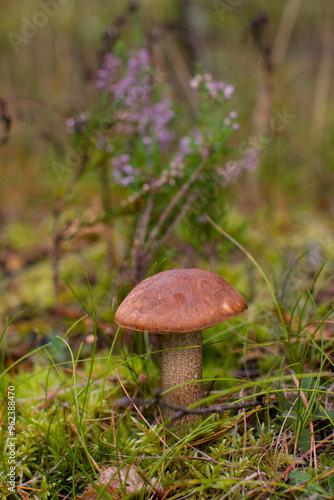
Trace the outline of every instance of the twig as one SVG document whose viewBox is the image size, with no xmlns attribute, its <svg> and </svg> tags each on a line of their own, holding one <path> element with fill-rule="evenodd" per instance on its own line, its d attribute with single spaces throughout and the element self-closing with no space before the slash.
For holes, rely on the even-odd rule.
<svg viewBox="0 0 334 500">
<path fill-rule="evenodd" d="M 163 211 L 157 223 L 152 230 L 150 234 L 146 245 L 148 249 L 152 246 L 154 242 L 159 231 L 161 230 L 162 226 L 168 217 L 171 212 L 190 187 L 200 175 L 205 167 L 205 163 L 201 163 L 199 167 L 195 170 L 188 180 L 186 181 L 167 206 Z"/>
<path fill-rule="evenodd" d="M 160 394 L 154 399 L 130 399 L 127 393 L 127 398 L 123 398 L 117 402 L 118 406 L 125 406 L 131 403 L 136 407 L 135 405 L 140 405 L 146 407 L 156 404 L 174 410 L 178 413 L 173 414 L 172 420 L 184 414 L 198 414 L 198 415 L 210 413 L 221 413 L 225 412 L 229 410 L 238 410 L 246 408 L 252 408 L 255 406 L 263 406 L 263 397 L 258 398 L 254 401 L 248 401 L 228 404 L 216 405 L 212 405 L 208 407 L 204 408 L 193 408 L 193 409 L 181 407 L 176 405 L 169 404 L 160 399 Z"/>
<path fill-rule="evenodd" d="M 165 241 L 173 232 L 185 216 L 191 207 L 192 204 L 196 197 L 197 196 L 195 192 L 194 192 L 189 195 L 187 200 L 181 209 L 179 213 L 175 218 L 171 225 L 169 226 L 167 230 L 160 239 L 156 242 L 156 247 L 161 247 Z"/>
<path fill-rule="evenodd" d="M 283 432 L 286 422 L 287 421 L 289 417 L 291 412 L 293 411 L 295 402 L 291 405 L 291 406 L 281 426 L 279 434 L 276 441 L 275 449 L 274 454 L 274 458 L 275 458 L 277 454 L 278 446 L 282 432 Z M 283 446 L 279 454 L 278 458 L 276 462 L 276 469 L 278 470 L 280 462 L 280 459 L 283 452 Z"/>
<path fill-rule="evenodd" d="M 198 446 L 199 445 L 207 442 L 214 439 L 222 434 L 223 434 L 235 428 L 244 421 L 244 416 L 243 416 L 234 422 L 232 426 L 228 427 L 225 428 L 211 435 L 191 443 L 193 447 L 194 446 Z M 253 416 L 257 412 L 257 408 L 248 413 L 245 418 L 248 419 Z"/>
<path fill-rule="evenodd" d="M 312 447 L 307 451 L 307 452 L 302 455 L 286 468 L 279 476 L 279 477 L 274 480 L 274 482 L 278 482 L 280 481 L 287 475 L 301 462 L 311 453 L 321 447 L 326 442 L 334 438 L 334 433 L 332 433 L 332 434 L 328 436 L 316 445 L 315 444 L 314 451 Z"/>
<path fill-rule="evenodd" d="M 150 429 L 157 437 L 162 443 L 165 447 L 166 445 L 165 441 L 157 434 L 157 433 L 152 427 L 142 414 L 141 412 L 134 401 L 132 401 L 119 376 L 117 368 L 115 368 L 115 372 L 119 382 L 128 399 L 128 403 L 129 401 L 134 407 L 139 415 L 145 423 Z"/>
<path fill-rule="evenodd" d="M 29 500 L 29 497 L 23 492 L 25 491 L 21 491 L 20 487 L 17 487 L 17 492 L 20 497 L 24 500 Z"/>
<path fill-rule="evenodd" d="M 135 240 L 138 240 L 139 244 L 143 244 L 146 238 L 147 231 L 148 225 L 150 218 L 152 212 L 154 199 L 155 195 L 154 191 L 151 191 L 149 197 L 146 207 L 144 211 L 141 215 L 139 219 L 137 229 L 135 235 Z"/>
<path fill-rule="evenodd" d="M 242 480 L 242 485 L 240 482 L 236 484 L 230 489 L 228 493 L 224 494 L 219 500 L 224 500 L 228 498 L 232 498 L 230 496 L 232 492 L 236 492 L 240 487 L 244 486 L 245 482 L 248 481 L 252 481 L 257 478 L 260 477 L 260 479 L 262 475 L 267 475 L 263 472 L 256 472 L 248 476 Z"/>
<path fill-rule="evenodd" d="M 31 483 L 33 483 L 39 480 L 42 476 L 42 474 L 38 474 L 38 475 L 30 479 L 24 483 L 22 483 L 18 486 L 23 488 L 27 485 Z M 65 460 L 65 457 L 64 457 L 58 462 L 50 469 L 48 471 L 49 474 L 58 468 L 62 461 Z"/>
</svg>

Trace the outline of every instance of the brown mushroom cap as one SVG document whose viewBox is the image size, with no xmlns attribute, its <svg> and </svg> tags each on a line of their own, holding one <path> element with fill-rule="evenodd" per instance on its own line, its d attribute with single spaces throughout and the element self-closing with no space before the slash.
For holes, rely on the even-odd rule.
<svg viewBox="0 0 334 500">
<path fill-rule="evenodd" d="M 214 273 L 200 269 L 174 269 L 159 273 L 142 281 L 133 289 L 120 305 L 115 316 L 115 321 L 120 327 L 141 331 L 175 333 L 191 332 L 208 328 L 240 314 L 248 308 L 244 299 L 236 289 L 222 278 Z"/>
</svg>

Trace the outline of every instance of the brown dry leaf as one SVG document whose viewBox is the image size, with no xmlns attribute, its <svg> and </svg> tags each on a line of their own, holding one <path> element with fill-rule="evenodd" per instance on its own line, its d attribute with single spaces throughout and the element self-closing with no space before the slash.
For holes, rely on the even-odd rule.
<svg viewBox="0 0 334 500">
<path fill-rule="evenodd" d="M 98 478 L 99 482 L 95 480 L 95 484 L 99 485 L 100 484 L 107 487 L 105 491 L 115 500 L 120 500 L 123 496 L 122 484 L 125 489 L 127 495 L 135 493 L 136 494 L 140 493 L 148 483 L 147 492 L 151 494 L 153 489 L 160 498 L 164 495 L 164 491 L 162 487 L 159 483 L 155 484 L 157 482 L 154 478 L 148 482 L 143 480 L 139 473 L 140 469 L 132 465 L 129 467 L 123 467 L 117 474 L 117 468 L 113 466 L 104 468 Z M 86 488 L 82 496 L 77 498 L 80 500 L 96 500 L 99 493 L 90 483 Z"/>
</svg>

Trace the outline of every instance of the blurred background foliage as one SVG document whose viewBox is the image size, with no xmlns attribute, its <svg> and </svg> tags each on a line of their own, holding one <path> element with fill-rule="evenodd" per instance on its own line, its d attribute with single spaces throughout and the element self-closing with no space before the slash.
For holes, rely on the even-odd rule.
<svg viewBox="0 0 334 500">
<path fill-rule="evenodd" d="M 71 322 L 82 314 L 62 275 L 72 285 L 81 301 L 89 302 L 87 279 L 91 283 L 100 320 L 111 326 L 116 304 L 134 284 L 119 225 L 113 226 L 115 244 L 119 250 L 117 267 L 110 262 L 110 226 L 103 221 L 103 200 L 98 179 L 90 173 L 80 179 L 77 189 L 69 190 L 70 176 L 66 172 L 59 178 L 53 165 L 66 159 L 69 138 L 65 126 L 67 119 L 93 108 L 99 102 L 95 82 L 102 57 L 117 33 L 130 44 L 139 33 L 155 58 L 157 78 L 169 83 L 180 111 L 174 127 L 179 134 L 192 125 L 194 105 L 188 82 L 196 72 L 197 63 L 216 78 L 234 85 L 233 108 L 238 114 L 239 131 L 231 137 L 231 145 L 240 151 L 243 146 L 254 145 L 261 160 L 256 172 L 247 172 L 224 190 L 224 229 L 243 244 L 273 276 L 278 289 L 282 287 L 290 267 L 300 258 L 284 289 L 286 295 L 290 289 L 300 288 L 300 279 L 312 281 L 323 262 L 327 260 L 322 298 L 326 301 L 332 298 L 334 283 L 332 276 L 334 199 L 333 195 L 334 167 L 333 33 L 334 5 L 331 0 L 287 0 L 280 2 L 229 0 L 169 0 L 132 2 L 45 1 L 11 2 L 3 0 L 4 15 L 0 19 L 1 83 L 1 134 L 0 233 L 2 245 L 0 320 L 22 311 L 19 330 L 26 329 L 33 340 L 50 335 L 49 325 L 59 329 L 59 317 L 67 318 Z M 205 246 L 203 231 L 212 231 L 212 227 L 190 229 L 185 224 L 155 256 L 159 270 L 165 267 L 196 266 L 211 269 L 231 281 L 250 300 L 266 304 L 266 293 L 254 269 L 239 250 L 217 233 L 208 240 L 213 244 Z M 59 227 L 70 229 L 66 237 L 59 242 Z M 47 5 L 53 5 L 55 14 L 45 14 Z M 217 243 L 219 252 L 210 251 Z"/>
</svg>

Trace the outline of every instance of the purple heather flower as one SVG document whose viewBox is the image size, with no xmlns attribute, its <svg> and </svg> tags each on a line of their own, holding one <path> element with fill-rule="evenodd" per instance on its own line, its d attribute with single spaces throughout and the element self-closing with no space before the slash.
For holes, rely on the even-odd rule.
<svg viewBox="0 0 334 500">
<path fill-rule="evenodd" d="M 198 89 L 202 80 L 203 79 L 201 75 L 196 75 L 195 77 L 190 80 L 190 86 L 194 89 Z"/>
<path fill-rule="evenodd" d="M 251 172 L 255 171 L 258 166 L 259 162 L 259 151 L 255 148 L 248 148 L 244 153 L 243 158 L 237 161 L 230 161 L 226 163 L 224 167 L 221 167 L 217 169 L 218 174 L 222 177 L 222 185 L 225 186 L 235 181 L 242 173 L 243 169 L 247 170 Z"/>
<path fill-rule="evenodd" d="M 105 54 L 103 62 L 102 67 L 97 74 L 96 86 L 99 90 L 107 86 L 109 87 L 118 75 L 118 69 L 120 65 L 121 67 L 122 62 L 121 58 L 115 56 L 109 52 Z"/>
<path fill-rule="evenodd" d="M 204 76 L 200 75 L 195 75 L 190 81 L 190 86 L 194 89 L 199 89 L 202 84 L 209 93 L 212 99 L 216 99 L 220 94 L 226 99 L 230 99 L 234 91 L 234 87 L 231 85 L 227 85 L 223 82 L 214 80 L 210 73 L 206 73 Z"/>
<path fill-rule="evenodd" d="M 133 172 L 133 168 L 130 164 L 126 164 L 123 168 L 123 172 L 127 174 L 131 174 Z"/>
<path fill-rule="evenodd" d="M 215 99 L 218 97 L 219 91 L 222 91 L 226 85 L 222 82 L 211 80 L 207 80 L 205 84 L 205 87 L 209 92 L 212 98 Z"/>
<path fill-rule="evenodd" d="M 230 99 L 234 92 L 234 86 L 232 85 L 226 85 L 224 89 L 224 95 L 225 99 Z"/>
<path fill-rule="evenodd" d="M 70 134 L 72 134 L 74 130 L 75 124 L 76 123 L 74 118 L 68 118 L 66 121 L 67 132 Z"/>
<path fill-rule="evenodd" d="M 233 177 L 238 177 L 241 173 L 241 166 L 239 162 L 234 161 L 231 161 L 227 162 L 225 167 L 228 174 Z"/>
<path fill-rule="evenodd" d="M 224 167 L 221 167 L 217 169 L 218 174 L 222 177 L 222 185 L 225 186 L 233 182 L 241 175 L 242 167 L 240 163 L 241 162 L 232 161 L 230 161 L 226 163 Z"/>
<path fill-rule="evenodd" d="M 134 181 L 134 176 L 130 175 L 129 176 L 122 178 L 120 182 L 120 185 L 125 186 L 129 185 L 130 184 Z"/>
<path fill-rule="evenodd" d="M 179 146 L 179 151 L 185 155 L 189 154 L 193 151 L 191 147 L 191 137 L 189 136 L 184 136 L 180 139 Z"/>
<path fill-rule="evenodd" d="M 76 118 L 72 117 L 66 120 L 67 132 L 69 133 L 73 133 L 74 131 L 81 132 L 83 131 L 86 124 L 89 118 L 89 113 L 82 113 Z"/>
<path fill-rule="evenodd" d="M 254 172 L 257 168 L 259 164 L 260 156 L 259 150 L 255 148 L 250 148 L 245 151 L 242 163 L 243 168 L 252 172 Z"/>
<path fill-rule="evenodd" d="M 142 142 L 146 147 L 155 142 L 162 153 L 168 153 L 176 134 L 170 129 L 171 120 L 175 117 L 171 100 L 165 91 L 161 92 L 160 97 L 156 97 L 152 75 L 150 55 L 146 49 L 129 51 L 127 60 L 123 61 L 111 54 L 106 54 L 102 67 L 99 71 L 96 84 L 98 88 L 104 88 L 109 91 L 114 99 L 118 101 L 119 106 L 114 115 L 116 122 L 116 131 L 123 134 L 136 134 L 141 137 Z M 189 161 L 188 156 L 195 154 L 204 161 L 208 154 L 202 130 L 194 129 L 180 139 L 178 146 L 170 162 L 169 168 L 162 171 L 158 178 L 153 178 L 143 183 L 142 192 L 162 186 L 167 183 L 174 184 L 176 178 L 182 178 L 185 174 L 185 169 Z M 125 153 L 111 159 L 112 170 L 115 183 L 124 187 L 134 184 L 142 172 L 133 166 L 133 158 Z M 221 98 L 230 99 L 235 88 L 220 81 L 215 81 L 210 73 L 202 75 L 197 75 L 190 81 L 190 86 L 195 89 L 200 89 L 213 99 Z M 243 168 L 251 169 L 255 158 L 247 151 L 244 160 L 239 162 L 229 162 L 218 170 L 221 175 L 225 185 L 237 178 L 240 174 Z M 237 113 L 233 110 L 224 121 L 224 126 L 231 126 L 235 131 L 240 126 L 232 121 L 237 118 Z M 147 147 L 147 153 L 149 156 L 151 148 Z"/>
<path fill-rule="evenodd" d="M 134 182 L 136 177 L 141 173 L 140 169 L 133 167 L 130 163 L 130 156 L 127 154 L 123 154 L 119 156 L 115 156 L 111 159 L 112 171 L 115 182 L 117 184 L 124 186 L 124 187 Z"/>
<path fill-rule="evenodd" d="M 116 128 L 116 132 L 129 134 L 136 133 L 151 138 L 151 140 L 155 138 L 163 152 L 167 152 L 170 145 L 174 138 L 174 134 L 168 127 L 171 120 L 174 116 L 171 100 L 164 93 L 161 97 L 159 101 L 155 102 L 152 97 L 153 89 L 152 73 L 150 63 L 150 53 L 145 49 L 139 50 L 131 50 L 125 67 L 121 75 L 117 75 L 114 79 L 115 71 L 113 71 L 113 78 L 109 78 L 109 90 L 115 99 L 119 101 L 122 108 L 115 112 L 115 117 L 117 121 Z M 101 81 L 107 79 L 107 66 L 114 70 L 115 62 L 113 57 L 109 57 L 100 71 L 98 75 Z M 120 62 L 116 59 L 116 66 Z"/>
<path fill-rule="evenodd" d="M 187 156 L 200 151 L 203 161 L 206 157 L 206 150 L 203 149 L 203 137 L 201 131 L 197 129 L 193 129 L 188 135 L 181 138 L 179 142 L 178 148 L 170 164 L 170 173 L 172 178 L 179 177 L 183 177 L 185 168 L 187 161 Z"/>
</svg>

